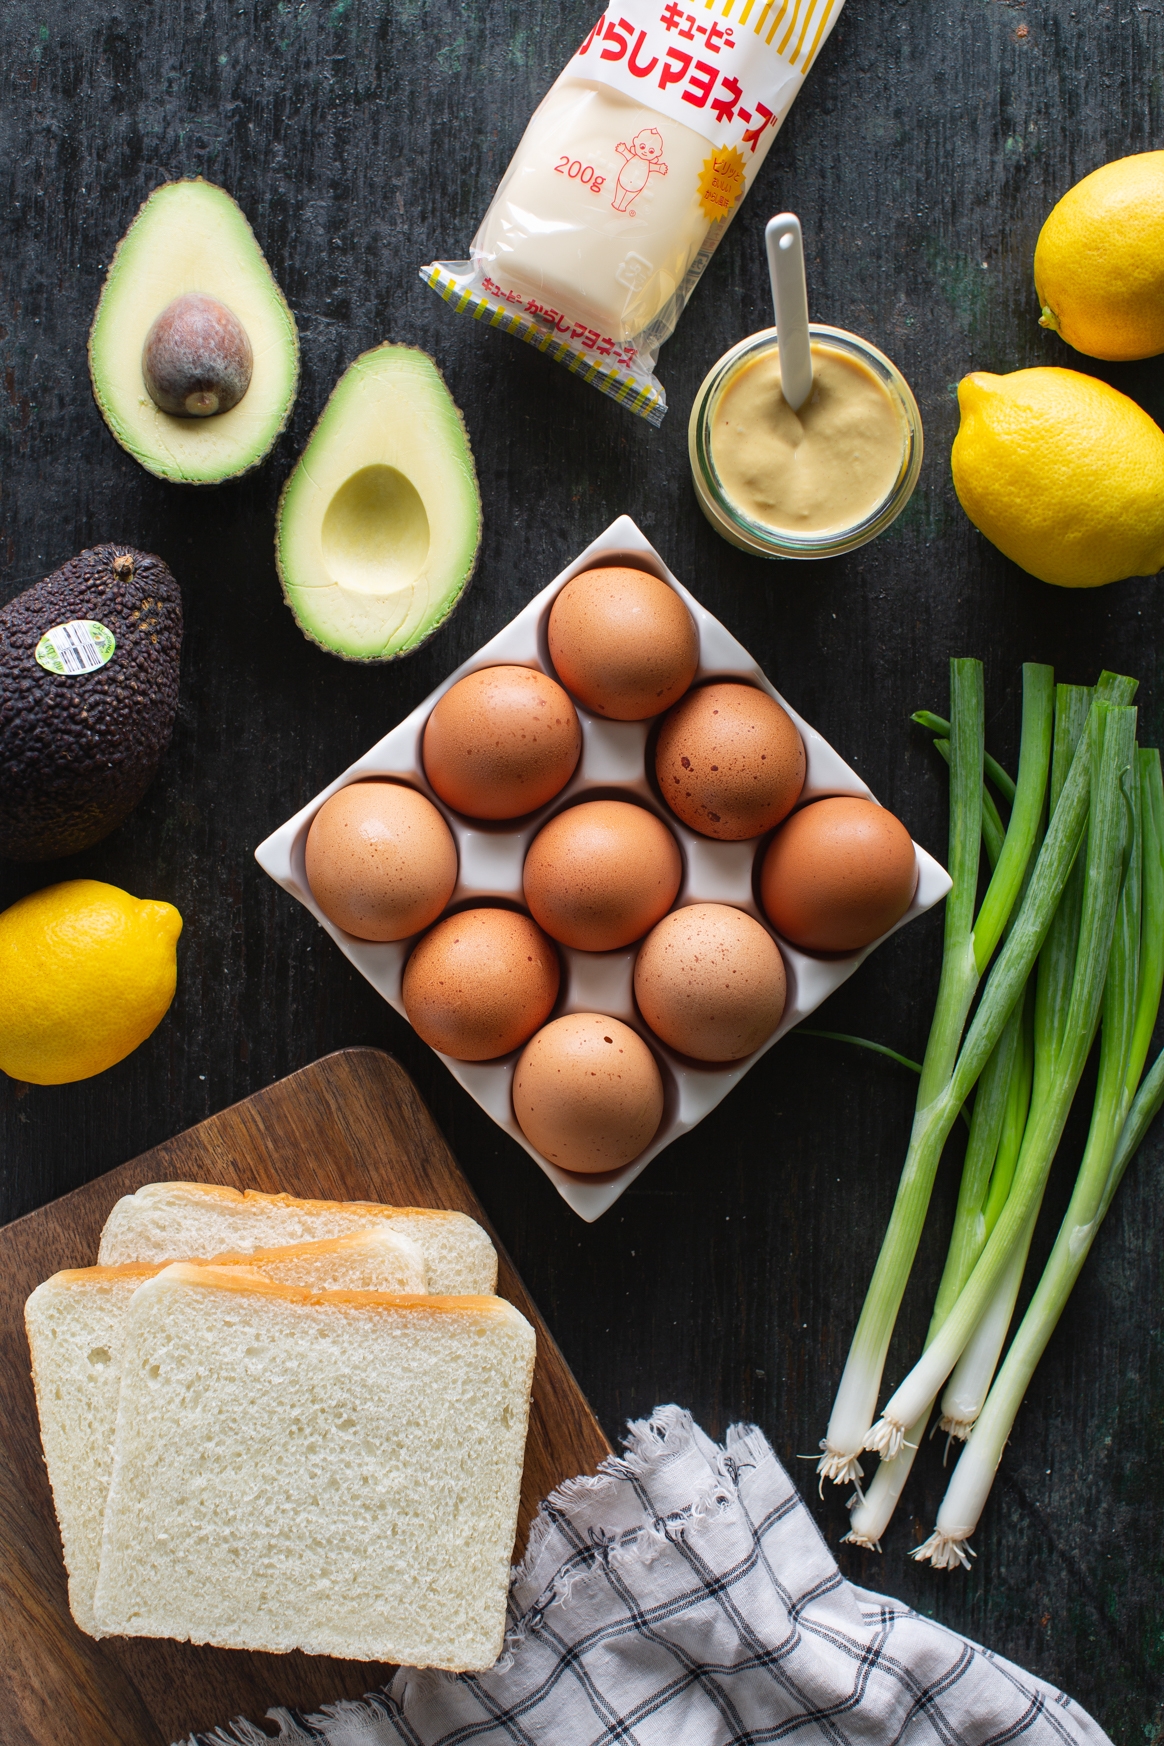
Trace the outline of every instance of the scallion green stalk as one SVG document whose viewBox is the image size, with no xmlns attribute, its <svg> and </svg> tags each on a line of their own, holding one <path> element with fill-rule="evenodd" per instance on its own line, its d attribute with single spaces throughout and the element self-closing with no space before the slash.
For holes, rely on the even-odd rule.
<svg viewBox="0 0 1164 1746">
<path fill-rule="evenodd" d="M 1032 978 L 1024 1005 L 1022 1058 L 1012 1078 L 1010 1096 L 996 1160 L 982 1214 L 982 1247 L 995 1227 L 1011 1188 L 1030 1107 L 1033 1072 L 1034 982 Z M 994 1323 L 988 1328 L 992 1307 L 983 1315 L 947 1386 L 939 1427 L 949 1436 L 964 1437 L 988 1390 L 1013 1310 L 1013 1298 L 996 1345 Z M 1014 1289 L 1017 1294 L 1025 1259 L 1025 1248 Z"/>
<path fill-rule="evenodd" d="M 1030 1108 L 1033 1072 L 1033 1030 L 1034 986 L 1032 981 L 1028 986 L 1024 1007 L 1022 1030 L 1023 1054 L 1021 1064 L 1012 1077 L 1009 1100 L 999 1147 L 983 1211 L 983 1242 L 991 1234 L 1009 1194 Z"/>
<path fill-rule="evenodd" d="M 879 1055 L 900 1065 L 920 1076 L 923 1064 L 917 1062 L 886 1045 L 850 1034 L 798 1026 L 791 1035 L 817 1038 L 845 1043 Z M 962 1117 L 968 1128 L 971 1118 L 963 1107 Z"/>
<path fill-rule="evenodd" d="M 989 753 L 984 753 L 984 771 L 1009 804 L 1014 804 L 1016 784 L 1009 774 Z M 950 722 L 925 709 L 914 712 L 910 719 L 948 741 L 950 731 Z"/>
<path fill-rule="evenodd" d="M 988 789 L 984 783 L 982 801 L 982 830 L 983 844 L 992 871 L 997 865 L 1005 837 L 1005 830 L 996 805 Z M 940 738 L 933 742 L 934 747 L 948 765 L 950 754 L 950 744 L 948 739 Z"/>
</svg>

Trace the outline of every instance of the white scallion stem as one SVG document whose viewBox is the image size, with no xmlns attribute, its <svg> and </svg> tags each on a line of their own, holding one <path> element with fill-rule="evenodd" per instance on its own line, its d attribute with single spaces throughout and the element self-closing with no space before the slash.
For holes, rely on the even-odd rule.
<svg viewBox="0 0 1164 1746">
<path fill-rule="evenodd" d="M 1021 1002 L 1012 1014 L 978 1083 L 953 1232 L 926 1340 L 929 1344 L 965 1283 L 992 1228 L 982 1215 L 992 1172 L 1005 1146 L 1017 1154 L 1030 1090 L 1031 1067 L 1027 1034 L 1028 1018 Z M 851 1499 L 849 1543 L 879 1549 L 925 1433 L 933 1402 L 926 1409 L 906 1432 L 896 1455 L 880 1462 L 869 1486 Z M 1017 1124 L 1017 1135 L 1009 1135 L 1007 1128 Z"/>
<path fill-rule="evenodd" d="M 1025 1234 L 1016 1244 L 994 1294 L 951 1375 L 942 1399 L 939 1431 L 964 1442 L 968 1437 L 986 1399 L 1009 1329 L 1026 1265 L 1037 1216 L 1031 1219 Z"/>
<path fill-rule="evenodd" d="M 862 1494 L 859 1490 L 850 1501 L 850 1528 L 842 1541 L 880 1552 L 881 1542 L 903 1490 L 919 1446 L 925 1433 L 933 1403 L 929 1403 L 925 1412 L 906 1433 L 899 1452 L 893 1459 L 880 1461 L 869 1487 Z"/>
</svg>

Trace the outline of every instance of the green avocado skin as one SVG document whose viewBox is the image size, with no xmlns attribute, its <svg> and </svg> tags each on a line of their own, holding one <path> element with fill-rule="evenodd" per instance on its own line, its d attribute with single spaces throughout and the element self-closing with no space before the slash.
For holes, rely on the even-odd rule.
<svg viewBox="0 0 1164 1746">
<path fill-rule="evenodd" d="M 102 839 L 121 823 L 140 800 L 154 776 L 171 737 L 177 709 L 183 619 L 180 590 L 162 559 L 121 545 L 105 544 L 86 550 L 0 609 L 0 856 L 25 862 L 73 855 Z M 71 676 L 47 672 L 34 658 L 37 644 L 48 629 L 73 619 L 97 620 L 113 633 L 117 643 L 112 658 L 93 673 Z"/>
</svg>

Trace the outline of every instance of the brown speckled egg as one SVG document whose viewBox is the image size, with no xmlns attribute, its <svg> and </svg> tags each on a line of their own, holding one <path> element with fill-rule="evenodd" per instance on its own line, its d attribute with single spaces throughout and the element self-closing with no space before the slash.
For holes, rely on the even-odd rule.
<svg viewBox="0 0 1164 1746">
<path fill-rule="evenodd" d="M 628 945 L 646 933 L 669 909 L 678 891 L 682 874 L 682 859 L 672 832 L 652 813 L 640 806 L 614 800 L 599 800 L 572 806 L 547 823 L 532 842 L 524 865 L 524 895 L 535 920 L 557 941 L 580 950 L 602 952 Z"/>
<path fill-rule="evenodd" d="M 641 720 L 665 711 L 689 688 L 700 658 L 696 624 L 682 599 L 669 585 L 644 570 L 604 565 L 581 573 L 565 585 L 554 601 L 548 624 L 549 652 L 563 684 L 586 708 L 606 718 L 623 721 Z"/>
<path fill-rule="evenodd" d="M 776 834 L 766 852 L 760 878 L 761 899 L 765 913 L 780 934 L 804 950 L 818 952 L 853 952 L 870 944 L 899 922 L 911 903 L 917 881 L 916 855 L 908 831 L 894 815 L 870 800 L 854 797 L 834 797 L 813 802 L 792 815 Z"/>
<path fill-rule="evenodd" d="M 553 945 L 529 917 L 497 907 L 462 911 L 443 920 L 419 941 L 404 970 L 402 997 L 408 1019 L 422 1039 L 441 1052 L 463 1061 L 489 1060 L 518 1048 L 545 1022 L 557 996 L 561 969 Z"/>
<path fill-rule="evenodd" d="M 423 761 L 426 775 L 437 795 L 456 811 L 477 819 L 511 819 L 539 808 L 559 793 L 572 776 L 581 752 L 581 730 L 573 703 L 555 680 L 531 668 L 496 665 L 467 675 L 440 698 L 426 724 L 423 741 Z"/>
<path fill-rule="evenodd" d="M 786 999 L 786 973 L 780 950 L 765 929 L 745 912 L 722 904 L 704 903 L 685 907 L 664 918 L 644 941 L 635 964 L 634 987 L 639 1009 L 653 1032 L 676 1051 L 702 1061 L 719 1062 L 742 1059 L 761 1046 L 778 1029 Z"/>
<path fill-rule="evenodd" d="M 787 816 L 799 797 L 805 778 L 806 760 L 803 742 L 790 717 L 769 694 L 739 682 L 718 682 L 696 689 L 674 706 L 661 725 L 656 750 L 656 774 L 665 802 L 687 826 L 714 839 L 736 841 L 763 834 Z"/>
<path fill-rule="evenodd" d="M 332 795 L 316 813 L 308 834 L 305 853 L 307 878 L 314 898 L 327 917 L 350 934 L 367 940 L 394 941 L 418 932 L 435 920 L 451 897 L 457 879 L 458 859 L 455 841 L 442 815 L 426 797 L 404 785 L 382 780 L 352 782 Z"/>
<path fill-rule="evenodd" d="M 663 1115 L 664 1093 L 660 1070 L 649 1048 L 632 1028 L 610 1017 L 587 1013 L 563 1016 L 536 1033 L 518 1060 L 513 1081 L 513 1108 L 520 1127 L 533 1146 L 549 1161 L 574 1173 L 599 1173 L 619 1168 L 637 1157 L 654 1137 Z"/>
</svg>

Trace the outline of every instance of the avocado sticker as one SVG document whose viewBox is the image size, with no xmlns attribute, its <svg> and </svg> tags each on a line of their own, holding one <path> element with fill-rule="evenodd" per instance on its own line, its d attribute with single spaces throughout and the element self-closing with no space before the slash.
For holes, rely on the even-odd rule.
<svg viewBox="0 0 1164 1746">
<path fill-rule="evenodd" d="M 108 663 L 115 651 L 116 644 L 113 632 L 97 621 L 72 620 L 52 627 L 42 635 L 35 649 L 35 658 L 42 668 L 57 675 L 78 676 L 93 672 Z"/>
</svg>

